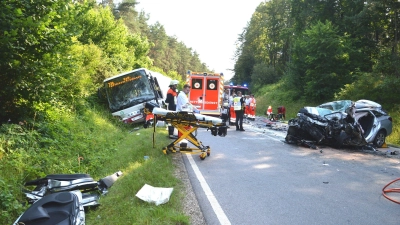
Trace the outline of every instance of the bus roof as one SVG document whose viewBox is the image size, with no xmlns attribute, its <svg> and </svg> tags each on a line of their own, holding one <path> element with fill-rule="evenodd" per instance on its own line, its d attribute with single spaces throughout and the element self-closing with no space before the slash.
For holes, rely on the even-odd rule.
<svg viewBox="0 0 400 225">
<path fill-rule="evenodd" d="M 103 82 L 106 82 L 122 76 L 124 76 L 133 72 L 140 71 L 140 70 L 144 70 L 146 73 L 146 75 L 148 70 L 144 68 L 139 68 L 131 71 L 130 71 L 119 74 L 111 77 L 104 80 Z"/>
</svg>

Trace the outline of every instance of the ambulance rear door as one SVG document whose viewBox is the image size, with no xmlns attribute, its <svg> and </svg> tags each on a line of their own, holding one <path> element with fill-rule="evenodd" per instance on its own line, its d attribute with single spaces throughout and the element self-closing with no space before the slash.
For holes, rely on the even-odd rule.
<svg viewBox="0 0 400 225">
<path fill-rule="evenodd" d="M 191 76 L 191 90 L 189 96 L 190 102 L 194 105 L 200 110 L 212 111 L 213 110 L 218 110 L 219 94 L 219 77 L 215 76 Z"/>
<path fill-rule="evenodd" d="M 204 89 L 205 91 L 204 100 L 203 102 L 205 111 L 206 110 L 218 110 L 219 106 L 219 102 L 220 98 L 219 93 L 220 92 L 219 87 L 219 77 L 212 76 L 210 77 L 206 77 L 205 83 L 206 85 Z"/>
<path fill-rule="evenodd" d="M 205 77 L 203 76 L 194 76 L 192 75 L 190 79 L 191 90 L 189 94 L 189 99 L 190 103 L 197 107 L 197 109 L 202 110 L 204 109 L 203 103 L 204 89 L 204 83 Z"/>
</svg>

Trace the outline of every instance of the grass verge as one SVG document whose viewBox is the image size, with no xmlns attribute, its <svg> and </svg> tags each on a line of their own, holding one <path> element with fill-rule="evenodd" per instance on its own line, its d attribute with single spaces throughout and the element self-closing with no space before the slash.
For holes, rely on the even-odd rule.
<svg viewBox="0 0 400 225">
<path fill-rule="evenodd" d="M 161 150 L 170 142 L 165 128 L 157 128 L 155 135 L 155 147 L 152 141 L 153 129 L 146 129 L 123 124 L 111 118 L 108 111 L 101 108 L 91 107 L 80 114 L 54 110 L 47 112 L 49 119 L 44 122 L 38 123 L 24 121 L 17 124 L 5 124 L 1 125 L 0 141 L 0 224 L 12 224 L 17 217 L 29 206 L 23 206 L 24 198 L 21 190 L 23 185 L 26 181 L 52 174 L 64 173 L 68 174 L 77 173 L 88 173 L 96 180 L 121 170 L 123 174 L 110 189 L 108 194 L 100 199 L 101 205 L 95 209 L 88 210 L 86 214 L 88 224 L 189 224 L 189 217 L 183 213 L 182 204 L 182 182 L 174 176 L 174 166 L 171 155 L 164 155 Z M 172 187 L 174 190 L 169 201 L 165 204 L 157 206 L 143 201 L 134 196 L 145 183 L 155 187 Z M 144 156 L 149 156 L 149 160 L 145 160 Z"/>
</svg>

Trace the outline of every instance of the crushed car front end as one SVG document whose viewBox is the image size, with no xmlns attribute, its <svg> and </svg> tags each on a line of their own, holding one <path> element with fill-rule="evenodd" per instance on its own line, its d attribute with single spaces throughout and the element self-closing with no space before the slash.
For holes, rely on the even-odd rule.
<svg viewBox="0 0 400 225">
<path fill-rule="evenodd" d="M 355 102 L 348 100 L 329 102 L 316 107 L 305 107 L 300 110 L 296 118 L 289 120 L 289 128 L 285 140 L 289 143 L 294 143 L 301 144 L 313 142 L 317 144 L 326 144 L 334 147 L 349 146 L 370 146 L 373 144 L 377 147 L 381 147 L 385 142 L 385 138 L 391 133 L 392 129 L 391 119 L 378 103 L 367 100 L 360 100 Z M 313 146 L 309 144 L 307 146 Z"/>
</svg>

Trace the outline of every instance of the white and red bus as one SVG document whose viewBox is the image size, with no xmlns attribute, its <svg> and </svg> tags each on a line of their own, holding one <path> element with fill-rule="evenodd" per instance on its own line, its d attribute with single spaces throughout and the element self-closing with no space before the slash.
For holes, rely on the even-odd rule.
<svg viewBox="0 0 400 225">
<path fill-rule="evenodd" d="M 143 110 L 145 102 L 154 102 L 161 106 L 164 104 L 169 84 L 172 79 L 159 73 L 144 68 L 140 68 L 128 72 L 122 73 L 104 80 L 103 87 L 99 89 L 99 95 L 106 97 L 110 110 L 113 116 L 118 117 L 125 123 L 137 123 L 147 120 Z"/>
</svg>

